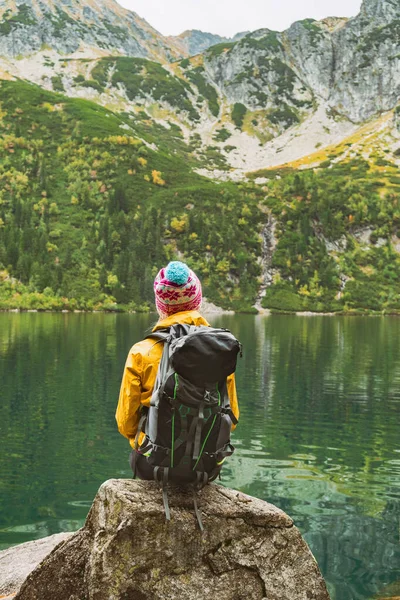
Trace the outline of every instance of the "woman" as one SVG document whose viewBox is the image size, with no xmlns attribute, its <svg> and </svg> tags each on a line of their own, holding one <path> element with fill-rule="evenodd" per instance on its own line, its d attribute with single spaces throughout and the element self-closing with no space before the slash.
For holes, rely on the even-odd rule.
<svg viewBox="0 0 400 600">
<path fill-rule="evenodd" d="M 116 415 L 119 432 L 128 439 L 133 448 L 142 446 L 145 436 L 144 432 L 140 432 L 136 441 L 142 407 L 149 407 L 163 350 L 163 344 L 157 343 L 151 338 L 142 341 L 134 345 L 129 352 L 124 371 Z M 209 326 L 208 322 L 204 319 L 198 311 L 202 302 L 202 289 L 200 281 L 193 271 L 184 263 L 176 261 L 170 263 L 158 273 L 154 283 L 156 307 L 160 318 L 153 332 L 178 324 L 201 326 Z M 153 479 L 153 469 L 148 466 L 145 457 L 132 450 L 130 462 L 134 472 L 140 479 Z M 227 384 L 229 399 L 233 414 L 238 420 L 239 412 L 234 375 L 228 378 Z"/>
</svg>

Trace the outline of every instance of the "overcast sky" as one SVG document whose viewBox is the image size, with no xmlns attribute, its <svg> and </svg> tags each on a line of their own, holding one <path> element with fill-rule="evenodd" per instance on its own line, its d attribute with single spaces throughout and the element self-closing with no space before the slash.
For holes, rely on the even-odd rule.
<svg viewBox="0 0 400 600">
<path fill-rule="evenodd" d="M 144 18 L 154 27 L 164 35 L 176 35 L 188 29 L 197 29 L 225 36 L 231 36 L 238 32 L 266 28 L 282 31 L 295 21 L 306 18 L 320 19 L 329 16 L 355 16 L 359 11 L 361 4 L 361 0 L 188 0 L 117 0 L 121 5 L 134 11 Z"/>
</svg>

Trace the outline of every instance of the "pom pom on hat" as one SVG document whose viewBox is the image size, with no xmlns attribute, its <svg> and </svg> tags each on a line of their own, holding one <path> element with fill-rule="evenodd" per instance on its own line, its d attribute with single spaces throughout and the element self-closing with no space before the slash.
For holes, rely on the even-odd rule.
<svg viewBox="0 0 400 600">
<path fill-rule="evenodd" d="M 157 310 L 161 318 L 164 318 L 179 312 L 198 310 L 202 302 L 202 289 L 200 281 L 196 275 L 186 264 L 179 261 L 173 261 L 165 268 L 160 270 L 154 282 L 155 299 Z"/>
<path fill-rule="evenodd" d="M 175 262 L 170 262 L 165 270 L 165 276 L 171 283 L 175 283 L 179 285 L 183 285 L 188 281 L 190 273 L 188 266 L 184 263 L 177 261 L 173 261 Z"/>
</svg>

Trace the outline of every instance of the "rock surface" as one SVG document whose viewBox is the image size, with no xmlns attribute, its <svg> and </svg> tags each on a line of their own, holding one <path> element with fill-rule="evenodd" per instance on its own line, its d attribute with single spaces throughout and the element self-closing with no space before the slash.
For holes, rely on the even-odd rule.
<svg viewBox="0 0 400 600">
<path fill-rule="evenodd" d="M 313 556 L 290 518 L 279 509 L 262 501 L 216 485 L 207 486 L 199 495 L 206 530 L 203 535 L 199 532 L 193 510 L 191 493 L 177 488 L 169 491 L 172 522 L 166 523 L 160 491 L 154 483 L 128 480 L 110 480 L 101 486 L 83 529 L 54 550 L 28 578 L 15 600 L 192 600 L 214 596 L 225 600 L 329 600 L 329 596 Z"/>
<path fill-rule="evenodd" d="M 0 0 L 0 55 L 14 58 L 52 49 L 62 54 L 70 54 L 88 47 L 96 49 L 102 54 L 120 54 L 132 56 L 153 58 L 157 60 L 167 60 L 177 57 L 179 53 L 172 40 L 168 40 L 153 28 L 137 14 L 122 7 L 114 0 L 60 0 L 56 3 L 52 0 L 25 0 L 19 3 L 12 0 Z"/>
<path fill-rule="evenodd" d="M 42 539 L 29 542 L 16 546 L 10 548 L 0 552 L 0 598 L 18 591 L 24 581 L 27 577 L 50 552 L 58 545 L 71 537 L 73 533 L 60 533 Z"/>
</svg>

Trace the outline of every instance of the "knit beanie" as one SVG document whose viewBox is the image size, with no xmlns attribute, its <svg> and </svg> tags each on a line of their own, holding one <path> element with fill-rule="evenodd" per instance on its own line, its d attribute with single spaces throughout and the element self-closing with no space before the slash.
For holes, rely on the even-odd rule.
<svg viewBox="0 0 400 600">
<path fill-rule="evenodd" d="M 194 272 L 184 263 L 177 261 L 169 263 L 167 267 L 160 270 L 154 282 L 155 299 L 157 310 L 161 318 L 165 318 L 176 313 L 186 311 L 197 310 L 200 308 L 202 300 L 202 289 L 200 281 Z"/>
</svg>

